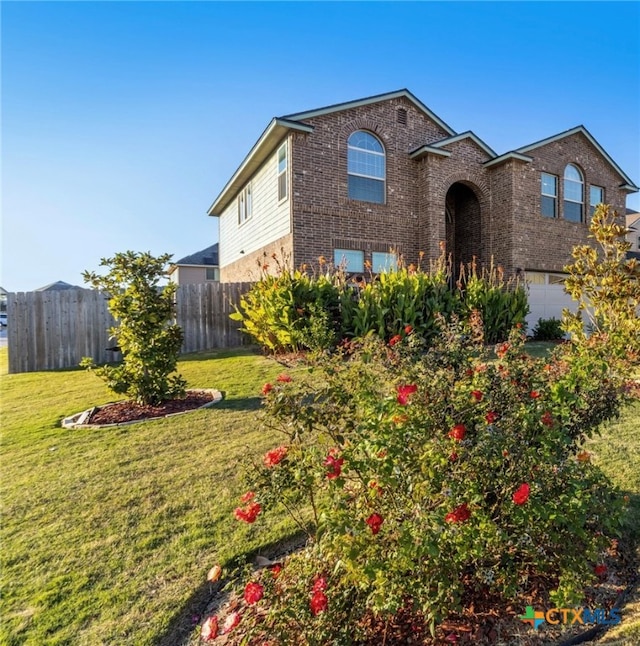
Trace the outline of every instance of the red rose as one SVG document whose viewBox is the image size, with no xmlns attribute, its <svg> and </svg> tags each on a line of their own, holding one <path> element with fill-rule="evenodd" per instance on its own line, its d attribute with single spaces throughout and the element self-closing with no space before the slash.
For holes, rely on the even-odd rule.
<svg viewBox="0 0 640 646">
<path fill-rule="evenodd" d="M 283 567 L 281 564 L 277 563 L 275 564 L 269 568 L 271 572 L 274 579 L 278 578 L 279 575 Z"/>
<path fill-rule="evenodd" d="M 457 424 L 449 431 L 448 436 L 457 441 L 461 441 L 464 439 L 466 432 L 466 427 L 462 424 Z"/>
<path fill-rule="evenodd" d="M 397 402 L 401 405 L 407 405 L 409 396 L 413 394 L 417 391 L 417 385 L 402 385 L 397 387 Z"/>
<path fill-rule="evenodd" d="M 379 514 L 375 513 L 369 516 L 365 522 L 371 528 L 372 534 L 376 535 L 380 530 L 381 525 L 383 524 L 384 520 Z"/>
<path fill-rule="evenodd" d="M 263 457 L 263 461 L 266 466 L 270 468 L 280 463 L 284 458 L 287 455 L 288 449 L 286 446 L 280 446 L 267 452 Z"/>
<path fill-rule="evenodd" d="M 262 394 L 266 396 L 273 388 L 273 385 L 270 383 L 265 383 L 262 388 Z"/>
<path fill-rule="evenodd" d="M 410 325 L 406 325 L 404 329 L 405 333 L 406 334 L 408 335 L 412 333 L 413 329 L 414 328 Z"/>
<path fill-rule="evenodd" d="M 244 598 L 247 604 L 252 605 L 256 603 L 262 599 L 264 593 L 264 589 L 262 585 L 256 582 L 249 582 L 246 586 L 244 592 Z"/>
<path fill-rule="evenodd" d="M 552 427 L 554 424 L 554 419 L 550 412 L 546 411 L 542 416 L 541 419 L 541 423 L 545 425 L 545 426 Z"/>
<path fill-rule="evenodd" d="M 212 641 L 217 638 L 218 632 L 218 620 L 216 616 L 210 616 L 203 624 L 201 628 L 201 638 L 205 641 Z"/>
<path fill-rule="evenodd" d="M 252 503 L 243 509 L 244 508 L 236 508 L 234 512 L 234 516 L 239 520 L 252 524 L 256 519 L 261 510 L 261 505 L 258 503 Z"/>
<path fill-rule="evenodd" d="M 277 381 L 283 383 L 288 383 L 292 381 L 292 377 L 290 375 L 283 373 L 284 374 L 280 374 L 277 378 Z"/>
<path fill-rule="evenodd" d="M 476 390 L 472 390 L 471 394 L 475 401 L 478 402 L 482 401 L 483 397 L 483 395 L 482 391 Z"/>
<path fill-rule="evenodd" d="M 497 420 L 499 416 L 497 412 L 493 411 L 489 411 L 486 415 L 485 417 L 487 424 L 491 424 Z"/>
<path fill-rule="evenodd" d="M 496 347 L 496 354 L 499 358 L 503 358 L 508 351 L 510 347 L 509 343 L 506 342 L 501 344 Z"/>
<path fill-rule="evenodd" d="M 529 498 L 530 494 L 530 485 L 524 482 L 512 496 L 513 502 L 517 505 L 522 505 L 526 503 Z"/>
<path fill-rule="evenodd" d="M 449 460 L 453 462 L 457 460 L 458 458 L 458 454 L 454 452 L 452 452 L 449 457 Z"/>
<path fill-rule="evenodd" d="M 445 517 L 445 522 L 452 523 L 462 523 L 470 518 L 471 512 L 468 507 L 466 503 L 459 506 L 452 512 L 448 513 Z"/>
<path fill-rule="evenodd" d="M 530 396 L 532 399 L 536 399 L 540 397 L 540 393 L 539 392 L 534 390 L 530 392 Z"/>
<path fill-rule="evenodd" d="M 224 623 L 221 634 L 228 634 L 239 624 L 240 620 L 240 612 L 235 611 L 230 613 Z"/>
<path fill-rule="evenodd" d="M 310 602 L 310 608 L 313 615 L 315 616 L 322 612 L 326 610 L 328 606 L 328 600 L 325 594 L 321 591 L 317 591 L 313 593 Z"/>
<path fill-rule="evenodd" d="M 594 567 L 594 573 L 599 577 L 606 575 L 607 571 L 607 566 L 603 564 L 599 564 Z"/>
<path fill-rule="evenodd" d="M 393 347 L 393 346 L 401 341 L 402 341 L 402 337 L 399 335 L 394 335 L 389 341 L 389 346 Z"/>
<path fill-rule="evenodd" d="M 328 455 L 323 464 L 324 466 L 328 467 L 328 470 L 326 476 L 329 479 L 334 479 L 339 477 L 341 473 L 341 468 L 344 462 L 344 458 L 338 457 L 339 453 L 338 449 L 333 448 L 335 449 L 331 449 Z"/>
<path fill-rule="evenodd" d="M 246 503 L 247 503 L 251 501 L 255 498 L 255 493 L 252 491 L 248 491 L 240 497 L 241 502 Z"/>
</svg>

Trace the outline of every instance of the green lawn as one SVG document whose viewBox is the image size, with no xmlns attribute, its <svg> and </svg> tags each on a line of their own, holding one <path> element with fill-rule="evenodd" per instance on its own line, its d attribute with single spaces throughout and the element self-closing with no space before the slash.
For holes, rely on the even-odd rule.
<svg viewBox="0 0 640 646">
<path fill-rule="evenodd" d="M 0 382 L 2 410 L 2 454 L 0 500 L 2 504 L 1 549 L 2 620 L 0 638 L 1 645 L 133 645 L 176 646 L 176 619 L 190 616 L 209 590 L 205 574 L 214 562 L 225 563 L 294 532 L 294 527 L 283 517 L 271 515 L 250 526 L 233 521 L 232 512 L 243 489 L 242 469 L 248 455 L 259 456 L 281 439 L 259 429 L 260 386 L 284 370 L 277 362 L 246 350 L 192 355 L 181 360 L 179 369 L 191 387 L 216 387 L 227 394 L 217 407 L 163 420 L 103 430 L 65 430 L 60 427 L 61 418 L 113 399 L 98 378 L 79 370 L 6 375 L 6 351 L 0 351 Z M 640 535 L 640 429 L 640 402 L 588 446 L 595 459 L 620 486 L 631 494 L 635 521 L 628 526 L 637 539 Z M 623 629 L 632 631 L 640 628 L 640 608 L 624 617 Z"/>
<path fill-rule="evenodd" d="M 241 468 L 248 454 L 260 455 L 276 441 L 256 425 L 261 385 L 283 370 L 278 363 L 248 351 L 195 355 L 181 362 L 179 369 L 191 387 L 215 387 L 227 393 L 224 402 L 213 408 L 163 420 L 104 430 L 64 430 L 59 426 L 63 417 L 113 399 L 99 378 L 80 370 L 6 375 L 6 349 L 0 354 L 2 407 L 2 477 L 0 488 L 2 507 L 2 621 L 0 636 L 1 645 L 110 644 L 158 644 L 171 626 L 171 622 L 198 593 L 206 592 L 206 573 L 213 562 L 224 562 L 293 531 L 291 525 L 277 517 L 248 526 L 232 519 L 232 511 L 242 490 Z"/>
</svg>

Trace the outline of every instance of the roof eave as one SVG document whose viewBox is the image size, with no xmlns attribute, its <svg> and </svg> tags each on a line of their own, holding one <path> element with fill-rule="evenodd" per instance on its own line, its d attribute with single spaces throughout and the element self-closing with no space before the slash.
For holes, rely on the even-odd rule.
<svg viewBox="0 0 640 646">
<path fill-rule="evenodd" d="M 451 152 L 446 150 L 435 148 L 428 145 L 424 145 L 412 151 L 410 151 L 409 155 L 410 159 L 417 160 L 421 159 L 427 155 L 431 154 L 442 157 L 451 157 Z"/>
<path fill-rule="evenodd" d="M 471 131 L 467 131 L 442 140 L 429 144 L 435 148 L 441 148 L 456 143 L 465 139 L 470 139 L 476 143 L 476 145 L 492 159 L 497 157 L 497 153 L 492 149 L 474 133 Z"/>
<path fill-rule="evenodd" d="M 621 184 L 620 187 L 623 190 L 629 193 L 635 193 L 639 191 L 640 189 L 639 187 L 630 182 L 630 183 Z"/>
<path fill-rule="evenodd" d="M 313 131 L 313 126 L 280 118 L 274 118 L 254 145 L 233 175 L 209 208 L 207 214 L 213 217 L 219 217 L 224 209 L 253 174 L 267 158 L 290 131 L 309 133 Z"/>
<path fill-rule="evenodd" d="M 529 163 L 533 161 L 534 158 L 512 151 L 501 155 L 493 159 L 483 163 L 483 167 L 489 168 L 497 166 L 507 162 L 511 160 L 521 161 L 525 163 Z"/>
</svg>

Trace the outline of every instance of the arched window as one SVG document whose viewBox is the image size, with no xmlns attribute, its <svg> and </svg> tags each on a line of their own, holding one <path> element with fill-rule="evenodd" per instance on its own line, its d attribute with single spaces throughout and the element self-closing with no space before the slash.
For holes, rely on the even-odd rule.
<svg viewBox="0 0 640 646">
<path fill-rule="evenodd" d="M 584 184 L 581 172 L 576 166 L 569 164 L 565 167 L 564 176 L 564 204 L 563 215 L 564 219 L 574 222 L 581 222 L 583 218 Z"/>
<path fill-rule="evenodd" d="M 380 141 L 370 133 L 363 131 L 356 131 L 348 137 L 348 195 L 351 199 L 377 203 L 385 203 L 385 154 L 384 149 Z"/>
</svg>

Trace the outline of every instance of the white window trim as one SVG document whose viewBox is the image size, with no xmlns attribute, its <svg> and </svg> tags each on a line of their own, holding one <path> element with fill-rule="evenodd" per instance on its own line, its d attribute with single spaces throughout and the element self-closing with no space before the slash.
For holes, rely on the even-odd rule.
<svg viewBox="0 0 640 646">
<path fill-rule="evenodd" d="M 384 158 L 384 171 L 382 177 L 349 171 L 347 162 L 347 176 L 361 177 L 366 179 L 370 179 L 381 182 L 383 186 L 383 201 L 379 204 L 386 204 L 387 200 L 386 181 L 386 174 L 387 168 L 386 159 L 387 155 L 386 150 L 381 140 L 376 135 L 366 130 L 360 129 L 352 132 L 347 139 L 347 161 L 349 154 L 349 150 L 357 151 L 379 156 Z M 377 140 L 382 148 L 382 152 L 374 151 L 350 144 L 348 139 L 357 132 L 364 132 Z M 354 198 L 349 198 L 358 201 L 364 201 Z M 374 204 L 378 202 L 370 202 Z"/>
<path fill-rule="evenodd" d="M 563 177 L 563 202 L 568 202 L 574 204 L 579 204 L 581 207 L 581 216 L 579 221 L 567 220 L 567 221 L 575 223 L 583 222 L 586 220 L 585 215 L 585 182 L 583 172 L 574 164 L 570 163 L 565 166 Z M 581 199 L 580 201 L 567 198 L 566 193 L 566 187 L 568 182 L 575 184 L 579 184 L 581 187 Z M 580 181 L 566 177 L 566 172 L 568 167 L 571 167 L 575 169 L 580 177 Z M 563 219 L 566 219 L 564 215 L 564 207 L 563 210 Z"/>
<path fill-rule="evenodd" d="M 253 214 L 253 201 L 252 182 L 249 182 L 240 192 L 238 195 L 237 210 L 238 208 L 238 226 L 241 226 L 251 219 Z"/>
<path fill-rule="evenodd" d="M 288 175 L 289 159 L 288 142 L 286 141 L 278 147 L 276 158 L 277 182 L 278 200 L 278 204 L 280 204 L 287 200 L 289 195 L 289 184 Z M 280 197 L 280 179 L 283 174 L 285 178 L 285 193 L 284 197 Z M 284 157 L 285 167 L 281 172 L 280 167 L 280 151 L 284 149 Z"/>
</svg>

